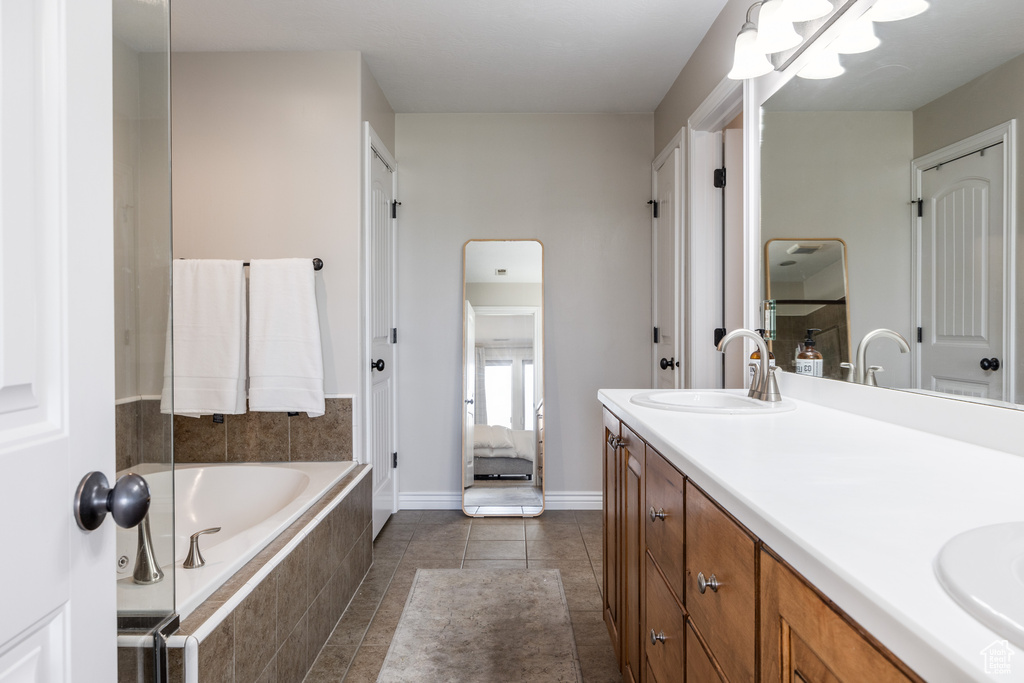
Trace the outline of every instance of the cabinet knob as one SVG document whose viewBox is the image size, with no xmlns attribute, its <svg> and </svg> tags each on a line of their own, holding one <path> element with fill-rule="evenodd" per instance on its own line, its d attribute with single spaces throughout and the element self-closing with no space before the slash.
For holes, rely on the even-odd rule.
<svg viewBox="0 0 1024 683">
<path fill-rule="evenodd" d="M 703 572 L 699 572 L 697 579 L 698 589 L 700 594 L 704 594 L 708 588 L 716 593 L 720 585 L 719 584 L 714 573 L 711 574 L 710 579 L 706 579 Z"/>
<path fill-rule="evenodd" d="M 653 506 L 649 509 L 649 515 L 652 523 L 659 519 L 663 520 L 666 518 L 666 514 L 663 508 L 659 508 L 656 512 Z"/>
<path fill-rule="evenodd" d="M 607 443 L 614 451 L 625 445 L 625 439 L 613 434 L 608 437 Z"/>
<path fill-rule="evenodd" d="M 656 633 L 654 629 L 650 629 L 650 638 L 652 646 L 657 644 L 659 642 L 663 643 L 666 641 L 666 637 L 663 631 Z"/>
</svg>

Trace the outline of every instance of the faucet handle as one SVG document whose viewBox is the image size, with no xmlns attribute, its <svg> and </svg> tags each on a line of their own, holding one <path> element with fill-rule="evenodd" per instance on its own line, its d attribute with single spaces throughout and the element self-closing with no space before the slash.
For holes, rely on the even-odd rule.
<svg viewBox="0 0 1024 683">
<path fill-rule="evenodd" d="M 762 400 L 769 402 L 778 402 L 782 400 L 781 392 L 777 383 L 776 374 L 776 366 L 769 366 L 767 376 L 764 385 Z"/>
<path fill-rule="evenodd" d="M 876 378 L 876 374 L 884 371 L 884 368 L 881 366 L 873 365 L 868 368 L 865 384 L 869 386 L 877 386 Z"/>
<path fill-rule="evenodd" d="M 182 565 L 184 569 L 191 569 L 201 567 L 205 565 L 205 560 L 201 554 L 198 540 L 201 535 L 219 532 L 222 527 L 215 527 L 202 530 L 195 533 L 190 536 L 190 546 L 187 557 Z"/>
<path fill-rule="evenodd" d="M 748 397 L 757 398 L 757 394 L 761 382 L 760 373 L 760 362 L 749 362 L 748 366 L 750 378 L 750 385 L 748 395 Z"/>
<path fill-rule="evenodd" d="M 850 382 L 856 382 L 856 376 L 855 374 L 856 368 L 855 364 L 848 362 L 844 362 L 840 363 L 840 368 L 847 370 L 845 381 Z"/>
</svg>

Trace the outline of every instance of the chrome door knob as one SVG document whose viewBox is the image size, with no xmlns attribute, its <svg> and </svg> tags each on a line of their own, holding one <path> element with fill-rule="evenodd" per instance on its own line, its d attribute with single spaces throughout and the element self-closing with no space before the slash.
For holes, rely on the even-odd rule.
<svg viewBox="0 0 1024 683">
<path fill-rule="evenodd" d="M 666 637 L 663 631 L 656 633 L 654 629 L 650 629 L 650 636 L 651 646 L 655 645 L 659 642 L 663 643 L 666 641 Z"/>
<path fill-rule="evenodd" d="M 663 508 L 660 508 L 656 511 L 653 506 L 649 510 L 649 515 L 652 523 L 659 519 L 663 520 L 666 518 L 666 514 Z"/>
<path fill-rule="evenodd" d="M 713 592 L 718 592 L 719 584 L 714 573 L 711 574 L 710 579 L 706 579 L 702 572 L 698 573 L 697 581 L 699 593 L 704 594 L 708 588 Z"/>
<path fill-rule="evenodd" d="M 95 471 L 86 475 L 79 484 L 74 501 L 74 510 L 76 521 L 82 530 L 91 531 L 98 528 L 109 511 L 117 525 L 123 528 L 131 528 L 137 525 L 145 518 L 150 506 L 151 496 L 148 484 L 142 476 L 132 473 L 124 475 L 117 480 L 113 488 L 109 488 L 108 481 L 103 473 Z"/>
</svg>

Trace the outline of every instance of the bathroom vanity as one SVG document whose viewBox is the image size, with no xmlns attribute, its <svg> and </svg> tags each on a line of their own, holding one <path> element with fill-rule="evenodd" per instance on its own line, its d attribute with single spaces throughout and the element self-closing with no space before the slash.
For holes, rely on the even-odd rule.
<svg viewBox="0 0 1024 683">
<path fill-rule="evenodd" d="M 653 683 L 680 681 L 905 681 L 1024 680 L 1024 658 L 1002 674 L 995 672 L 990 648 L 1006 641 L 962 610 L 942 589 L 932 567 L 938 552 L 952 536 L 969 528 L 1021 518 L 1019 491 L 1024 487 L 1024 461 L 1017 454 L 919 429 L 931 420 L 979 418 L 976 429 L 1008 430 L 985 420 L 1021 421 L 1017 411 L 982 411 L 941 399 L 850 387 L 824 388 L 852 395 L 861 412 L 837 409 L 835 397 L 813 395 L 823 383 L 806 383 L 786 374 L 782 392 L 796 407 L 767 413 L 714 414 L 652 408 L 632 401 L 639 391 L 601 390 L 604 420 L 604 616 L 626 681 Z M 884 418 L 885 412 L 903 415 L 904 427 Z"/>
</svg>

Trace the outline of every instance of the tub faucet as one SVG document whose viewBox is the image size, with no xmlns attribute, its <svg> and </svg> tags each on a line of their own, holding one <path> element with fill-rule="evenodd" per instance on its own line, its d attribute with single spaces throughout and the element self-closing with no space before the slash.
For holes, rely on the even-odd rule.
<svg viewBox="0 0 1024 683">
<path fill-rule="evenodd" d="M 133 574 L 133 580 L 136 584 L 149 585 L 157 583 L 163 579 L 164 575 L 160 568 L 153 551 L 148 512 L 144 519 L 138 526 L 138 548 L 135 566 Z"/>
<path fill-rule="evenodd" d="M 204 566 L 206 562 L 201 554 L 199 546 L 199 537 L 204 534 L 215 533 L 220 531 L 222 527 L 215 527 L 202 530 L 195 533 L 190 536 L 190 546 L 187 557 L 182 565 L 184 569 L 192 569 Z"/>
<path fill-rule="evenodd" d="M 900 349 L 900 353 L 908 353 L 910 350 L 909 344 L 903 336 L 892 330 L 884 328 L 880 328 L 867 333 L 863 338 L 858 346 L 857 350 L 855 370 L 855 380 L 857 383 L 864 384 L 868 383 L 869 374 L 866 365 L 866 354 L 868 346 L 874 339 L 882 337 L 891 339 L 896 342 Z M 873 381 L 873 373 L 871 375 Z"/>
<path fill-rule="evenodd" d="M 740 328 L 731 332 L 721 339 L 717 347 L 719 351 L 723 352 L 728 344 L 734 339 L 741 337 L 751 338 L 757 346 L 760 354 L 760 363 L 747 396 L 769 402 L 777 402 L 782 400 L 774 373 L 775 368 L 770 365 L 767 345 L 761 335 L 748 329 Z"/>
</svg>

